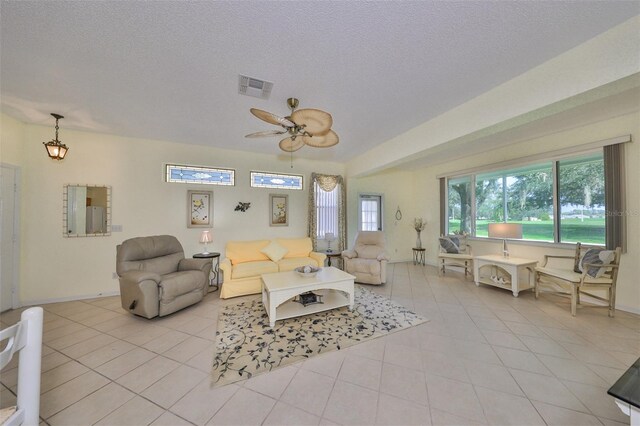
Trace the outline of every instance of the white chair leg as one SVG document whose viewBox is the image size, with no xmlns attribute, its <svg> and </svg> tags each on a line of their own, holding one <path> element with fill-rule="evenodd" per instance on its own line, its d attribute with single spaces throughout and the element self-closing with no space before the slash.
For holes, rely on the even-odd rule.
<svg viewBox="0 0 640 426">
<path fill-rule="evenodd" d="M 21 320 L 27 320 L 28 324 L 27 337 L 27 345 L 19 352 L 19 366 L 30 366 L 27 368 L 18 368 L 18 386 L 17 407 L 25 410 L 24 425 L 33 426 L 39 425 L 40 385 L 41 360 L 43 317 L 43 311 L 41 307 L 37 307 L 28 309 L 22 313 Z"/>
</svg>

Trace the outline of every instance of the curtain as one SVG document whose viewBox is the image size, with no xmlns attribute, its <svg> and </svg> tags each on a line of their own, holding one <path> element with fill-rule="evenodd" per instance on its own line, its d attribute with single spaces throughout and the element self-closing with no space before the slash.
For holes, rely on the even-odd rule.
<svg viewBox="0 0 640 426">
<path fill-rule="evenodd" d="M 318 218 L 317 191 L 331 192 L 338 186 L 337 205 L 338 227 L 336 235 L 337 246 L 335 251 L 343 251 L 346 247 L 346 190 L 343 177 L 338 175 L 328 175 L 316 173 L 312 173 L 309 191 L 309 208 L 308 235 L 312 240 L 314 251 L 317 247 L 317 234 Z"/>
<path fill-rule="evenodd" d="M 624 199 L 625 190 L 624 185 L 624 173 L 623 169 L 624 161 L 624 144 L 616 144 L 604 146 L 605 199 L 605 215 L 606 245 L 607 249 L 613 250 L 620 246 L 625 252 L 625 222 Z"/>
</svg>

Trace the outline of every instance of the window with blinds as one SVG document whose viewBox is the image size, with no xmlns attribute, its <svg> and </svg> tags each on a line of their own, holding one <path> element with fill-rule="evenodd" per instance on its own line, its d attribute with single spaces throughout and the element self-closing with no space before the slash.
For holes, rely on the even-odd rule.
<svg viewBox="0 0 640 426">
<path fill-rule="evenodd" d="M 316 235 L 318 239 L 322 239 L 326 233 L 333 233 L 334 235 L 338 235 L 338 201 L 340 185 L 337 185 L 333 190 L 328 192 L 323 190 L 315 181 L 314 184 L 314 189 L 317 218 Z"/>
</svg>

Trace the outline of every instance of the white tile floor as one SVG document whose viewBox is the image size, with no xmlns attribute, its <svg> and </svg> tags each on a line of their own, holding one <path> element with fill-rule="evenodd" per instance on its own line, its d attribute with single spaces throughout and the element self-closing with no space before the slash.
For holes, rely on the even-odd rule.
<svg viewBox="0 0 640 426">
<path fill-rule="evenodd" d="M 124 313 L 117 297 L 45 305 L 41 414 L 44 423 L 54 425 L 196 425 L 215 424 L 316 425 L 320 424 L 439 425 L 480 424 L 616 425 L 629 423 L 605 391 L 640 354 L 640 316 L 618 311 L 615 318 L 607 318 L 605 310 L 584 308 L 571 318 L 566 299 L 546 295 L 536 302 L 531 292 L 520 293 L 519 299 L 506 291 L 486 286 L 478 287 L 454 271 L 438 278 L 435 268 L 402 263 L 389 266 L 389 282 L 381 287 L 366 287 L 399 302 L 432 320 L 428 323 L 256 377 L 251 380 L 213 389 L 210 385 L 210 374 L 218 312 L 223 303 L 213 292 L 201 303 L 168 317 L 147 320 Z M 15 403 L 17 364 L 15 360 L 1 373 L 1 407 Z M 1 326 L 11 325 L 19 318 L 20 310 L 0 314 Z"/>
</svg>

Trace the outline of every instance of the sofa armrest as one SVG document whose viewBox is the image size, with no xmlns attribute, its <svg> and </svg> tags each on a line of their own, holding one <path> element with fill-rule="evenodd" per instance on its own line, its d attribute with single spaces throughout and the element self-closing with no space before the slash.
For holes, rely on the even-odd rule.
<svg viewBox="0 0 640 426">
<path fill-rule="evenodd" d="M 327 256 L 325 254 L 311 251 L 308 256 L 316 261 L 318 266 L 321 267 L 323 266 Z"/>
<path fill-rule="evenodd" d="M 228 258 L 224 258 L 224 259 L 220 261 L 219 268 L 222 272 L 223 283 L 227 278 L 231 279 L 232 273 L 232 266 L 231 262 Z"/>
<path fill-rule="evenodd" d="M 145 271 L 135 271 L 129 271 L 120 276 L 120 282 L 127 284 L 139 284 L 147 280 L 153 281 L 158 285 L 162 280 L 161 276 L 156 273 Z"/>
<path fill-rule="evenodd" d="M 357 257 L 357 253 L 353 250 L 345 250 L 342 252 L 342 256 L 351 259 L 351 258 L 355 258 Z"/>
<path fill-rule="evenodd" d="M 382 252 L 377 256 L 377 260 L 382 262 L 383 261 L 389 261 L 389 258 L 386 252 Z"/>
<path fill-rule="evenodd" d="M 208 277 L 207 269 L 208 267 L 210 271 L 212 260 L 206 258 L 202 259 L 190 258 L 185 258 L 180 261 L 178 265 L 178 271 L 195 270 L 200 270 L 204 272 Z"/>
</svg>

